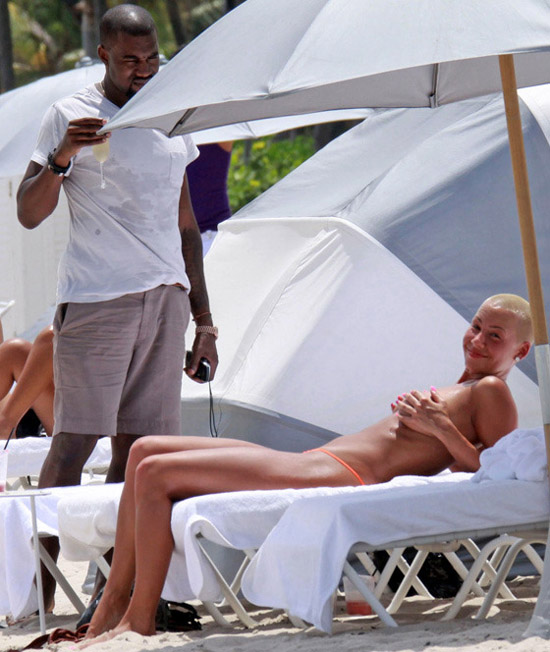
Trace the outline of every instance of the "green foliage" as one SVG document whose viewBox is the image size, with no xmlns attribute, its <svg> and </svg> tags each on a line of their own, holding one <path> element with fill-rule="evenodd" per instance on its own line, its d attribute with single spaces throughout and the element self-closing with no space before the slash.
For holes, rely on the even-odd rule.
<svg viewBox="0 0 550 652">
<path fill-rule="evenodd" d="M 70 68 L 82 57 L 81 34 L 79 13 L 73 9 L 76 3 L 65 0 L 9 0 L 16 81 L 16 87 L 25 84 L 44 76 Z M 179 5 L 187 36 L 192 39 L 223 15 L 225 7 L 224 0 L 189 0 Z M 166 6 L 166 0 L 140 0 L 139 4 L 151 13 L 157 25 L 158 31 L 160 51 L 169 58 L 176 50 L 177 46 Z M 106 4 L 109 9 L 127 0 L 107 0 Z M 56 52 L 52 52 L 51 43 L 55 44 Z M 46 39 L 50 44 L 49 51 Z"/>
<path fill-rule="evenodd" d="M 42 76 L 59 71 L 59 61 L 52 58 L 53 52 L 48 52 L 48 47 L 42 36 L 46 35 L 55 49 L 58 56 L 79 46 L 80 40 L 80 31 L 77 23 L 64 3 L 47 0 L 13 0 L 9 3 L 11 21 L 14 65 L 17 85 L 25 84 Z"/>
<path fill-rule="evenodd" d="M 225 8 L 224 0 L 204 0 L 196 5 L 190 13 L 188 20 L 188 29 L 192 40 L 216 21 L 223 16 Z"/>
<path fill-rule="evenodd" d="M 299 135 L 292 139 L 281 139 L 274 137 L 269 137 L 256 140 L 252 144 L 245 142 L 234 143 L 228 181 L 228 193 L 232 212 L 235 212 L 258 196 L 310 157 L 315 151 L 314 139 L 308 135 Z"/>
</svg>

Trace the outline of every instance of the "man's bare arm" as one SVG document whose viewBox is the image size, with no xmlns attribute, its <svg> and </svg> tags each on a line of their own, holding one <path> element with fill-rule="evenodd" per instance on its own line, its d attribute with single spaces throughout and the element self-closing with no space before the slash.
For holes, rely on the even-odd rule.
<svg viewBox="0 0 550 652">
<path fill-rule="evenodd" d="M 57 206 L 60 191 L 64 177 L 57 174 L 47 167 L 31 161 L 27 169 L 23 180 L 19 187 L 17 195 L 18 219 L 25 228 L 32 229 L 36 227 L 48 217 Z M 70 163 L 72 158 L 82 147 L 102 143 L 108 138 L 109 134 L 97 136 L 96 132 L 104 124 L 105 120 L 94 118 L 83 118 L 70 122 L 63 138 L 55 151 L 54 162 L 61 167 L 67 167 Z"/>
<path fill-rule="evenodd" d="M 60 191 L 64 177 L 57 175 L 32 160 L 28 166 L 23 180 L 20 185 L 17 194 L 17 208 L 19 221 L 26 229 L 33 229 L 46 219 L 55 209 L 58 203 Z"/>
<path fill-rule="evenodd" d="M 197 326 L 213 326 L 204 274 L 201 235 L 194 214 L 188 188 L 187 176 L 185 175 L 180 196 L 179 209 L 179 225 L 182 238 L 182 251 L 188 276 L 191 284 L 191 290 L 189 296 L 192 312 Z M 215 339 L 211 334 L 205 333 L 196 334 L 193 345 L 191 362 L 186 371 L 189 376 L 193 378 L 200 360 L 203 356 L 210 362 L 211 368 L 210 378 L 214 377 L 218 361 Z"/>
</svg>

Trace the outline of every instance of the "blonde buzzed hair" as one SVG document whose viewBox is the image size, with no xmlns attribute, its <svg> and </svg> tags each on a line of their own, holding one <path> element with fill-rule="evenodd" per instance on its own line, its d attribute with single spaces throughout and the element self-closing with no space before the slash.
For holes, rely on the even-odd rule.
<svg viewBox="0 0 550 652">
<path fill-rule="evenodd" d="M 516 315 L 518 323 L 517 333 L 518 337 L 521 341 L 527 341 L 532 344 L 534 339 L 530 307 L 529 303 L 523 298 L 514 294 L 499 294 L 490 297 L 483 302 L 483 304 L 491 304 L 491 306 L 503 309 L 511 312 Z"/>
</svg>

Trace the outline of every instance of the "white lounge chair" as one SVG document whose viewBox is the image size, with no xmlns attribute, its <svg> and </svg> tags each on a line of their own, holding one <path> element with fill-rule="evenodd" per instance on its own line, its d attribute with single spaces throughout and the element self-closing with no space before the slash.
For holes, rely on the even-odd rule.
<svg viewBox="0 0 550 652">
<path fill-rule="evenodd" d="M 252 603 L 286 609 L 289 613 L 327 629 L 327 624 L 308 611 L 297 609 L 293 601 L 273 599 L 273 593 L 305 594 L 318 611 L 320 600 L 325 610 L 332 602 L 332 595 L 340 579 L 344 566 L 348 575 L 357 583 L 353 568 L 346 561 L 348 553 L 357 542 L 367 542 L 354 549 L 359 555 L 366 550 L 383 549 L 396 550 L 387 569 L 382 575 L 375 594 L 367 593 L 369 601 L 387 624 L 396 624 L 389 614 L 397 609 L 412 583 L 421 593 L 428 594 L 416 576 L 427 550 L 441 548 L 466 580 L 462 595 L 471 590 L 483 595 L 482 581 L 476 582 L 454 553 L 459 541 L 468 548 L 488 582 L 502 591 L 505 597 L 512 597 L 496 572 L 514 560 L 511 556 L 502 559 L 503 546 L 512 546 L 516 553 L 534 540 L 544 541 L 549 509 L 546 483 L 513 481 L 473 483 L 470 474 L 449 474 L 431 478 L 409 476 L 395 479 L 389 483 L 367 487 L 325 488 L 303 490 L 249 491 L 198 497 L 177 503 L 173 510 L 172 529 L 176 545 L 163 594 L 165 598 L 178 601 L 196 598 L 201 600 L 219 623 L 225 622 L 215 603 L 224 597 L 246 626 L 255 625 L 237 597 L 243 571 L 247 579 L 242 591 Z M 95 493 L 88 505 L 70 497 L 58 503 L 61 552 L 68 559 L 85 561 L 97 558 L 114 543 L 118 496 L 113 488 L 111 495 Z M 219 570 L 217 561 L 211 556 L 212 544 L 242 551 L 247 559 L 233 580 L 227 580 Z M 406 578 L 387 611 L 377 600 L 396 562 L 406 571 Z M 286 557 L 298 558 L 293 546 L 297 540 L 292 532 L 300 533 L 296 511 L 303 524 L 303 537 L 307 560 L 300 556 L 300 566 L 310 571 L 297 588 L 291 576 L 298 571 L 294 563 L 286 564 Z M 503 533 L 527 529 L 536 531 L 520 538 L 501 537 L 480 552 L 469 539 L 479 536 L 497 537 Z M 375 532 L 375 539 L 340 532 L 339 520 L 343 510 L 346 520 L 357 523 L 363 533 Z M 338 551 L 336 565 L 327 575 L 326 560 L 315 547 L 319 541 Z M 419 546 L 419 555 L 407 570 L 399 553 L 400 548 L 411 545 Z M 285 553 L 272 555 L 271 550 L 283 531 L 289 532 Z M 319 563 L 314 567 L 321 577 L 327 576 L 330 586 L 319 593 L 319 577 L 312 578 L 312 559 Z M 495 548 L 500 551 L 497 558 L 488 559 Z M 528 549 L 531 557 L 540 566 L 535 553 Z M 252 558 L 251 570 L 244 571 Z"/>
<path fill-rule="evenodd" d="M 239 551 L 254 559 L 245 574 L 244 594 L 253 602 L 281 608 L 327 629 L 327 606 L 338 583 L 350 549 L 359 542 L 363 549 L 392 549 L 407 545 L 423 546 L 532 529 L 538 534 L 498 540 L 498 548 L 506 543 L 513 552 L 538 537 L 546 527 L 550 508 L 546 481 L 532 482 L 516 480 L 472 482 L 470 474 L 445 474 L 432 478 L 413 476 L 399 477 L 384 485 L 296 490 L 238 492 L 197 497 L 176 503 L 173 510 L 172 528 L 176 544 L 163 596 L 174 601 L 199 598 L 216 614 L 215 602 L 226 595 L 245 624 L 253 624 L 235 595 L 240 582 L 241 572 L 233 589 L 218 571 L 217 562 L 209 560 L 209 546 L 216 545 Z M 55 489 L 51 496 L 37 499 L 38 509 L 49 510 L 48 533 L 59 532 L 62 552 L 66 559 L 88 561 L 98 558 L 113 545 L 121 484 L 71 490 Z M 506 564 L 511 563 L 514 552 L 503 560 L 501 552 L 493 563 L 502 575 Z M 296 576 L 295 560 L 301 559 L 293 547 L 298 540 L 307 552 L 299 565 L 300 573 Z M 28 593 L 32 591 L 32 569 L 20 587 Z M 405 582 L 416 582 L 416 559 Z M 292 594 L 288 604 L 279 595 L 286 585 Z M 494 571 L 486 563 L 483 569 L 489 581 Z M 387 611 L 380 607 L 379 614 L 393 624 Z M 479 594 L 482 584 L 467 580 Z M 295 586 L 292 577 L 302 577 L 304 581 Z M 484 551 L 479 566 L 485 563 L 488 554 Z M 318 547 L 328 540 L 327 551 Z M 310 606 L 304 611 L 300 603 L 305 601 Z"/>
</svg>

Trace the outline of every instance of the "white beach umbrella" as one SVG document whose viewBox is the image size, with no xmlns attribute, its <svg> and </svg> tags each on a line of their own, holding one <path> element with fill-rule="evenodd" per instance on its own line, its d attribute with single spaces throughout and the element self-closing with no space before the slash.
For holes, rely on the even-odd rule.
<svg viewBox="0 0 550 652">
<path fill-rule="evenodd" d="M 192 132 L 222 124 L 331 109 L 355 107 L 428 107 L 501 90 L 497 54 L 516 53 L 520 87 L 550 81 L 550 3 L 546 0 L 290 0 L 247 0 L 185 47 L 109 124 L 109 129 L 128 125 L 160 128 L 169 133 Z"/>
<path fill-rule="evenodd" d="M 103 63 L 94 63 L 44 78 L 0 95 L 0 177 L 15 177 L 24 173 L 34 150 L 41 122 L 47 110 L 54 102 L 104 78 L 105 69 Z M 253 123 L 244 122 L 203 131 L 192 136 L 197 144 L 258 138 L 264 136 L 308 125 L 337 121 L 363 119 L 370 113 L 368 109 L 348 109 L 342 110 L 320 112 L 288 117 L 280 117 L 257 121 Z"/>
</svg>

